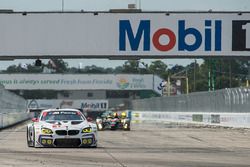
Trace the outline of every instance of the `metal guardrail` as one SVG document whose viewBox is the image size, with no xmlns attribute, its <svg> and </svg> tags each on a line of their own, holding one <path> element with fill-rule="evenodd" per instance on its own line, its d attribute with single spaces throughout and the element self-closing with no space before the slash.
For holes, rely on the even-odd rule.
<svg viewBox="0 0 250 167">
<path fill-rule="evenodd" d="M 179 112 L 228 112 L 237 113 L 250 112 L 250 88 L 232 88 L 230 89 L 225 89 L 216 91 L 191 93 L 187 95 L 170 96 L 164 97 L 156 97 L 147 99 L 133 100 L 132 105 L 133 110 L 140 111 L 156 111 Z"/>
</svg>

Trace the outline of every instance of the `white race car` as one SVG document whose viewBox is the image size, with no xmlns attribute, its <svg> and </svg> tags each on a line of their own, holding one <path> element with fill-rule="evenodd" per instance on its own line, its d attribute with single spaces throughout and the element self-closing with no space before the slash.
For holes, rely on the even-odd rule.
<svg viewBox="0 0 250 167">
<path fill-rule="evenodd" d="M 29 147 L 97 147 L 97 129 L 96 124 L 87 121 L 85 117 L 79 110 L 73 109 L 50 109 L 46 110 L 43 110 L 38 118 L 32 118 L 33 123 L 27 125 L 27 143 Z"/>
</svg>

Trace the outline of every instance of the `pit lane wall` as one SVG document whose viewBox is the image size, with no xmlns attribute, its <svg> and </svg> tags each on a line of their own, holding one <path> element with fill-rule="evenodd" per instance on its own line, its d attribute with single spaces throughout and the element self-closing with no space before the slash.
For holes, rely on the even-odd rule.
<svg viewBox="0 0 250 167">
<path fill-rule="evenodd" d="M 29 118 L 29 114 L 27 112 L 27 107 L 26 100 L 23 98 L 15 94 L 4 89 L 4 87 L 0 85 L 0 129 L 13 125 L 28 119 Z"/>
<path fill-rule="evenodd" d="M 153 121 L 154 122 L 172 122 L 189 123 L 211 125 L 231 127 L 237 127 L 250 128 L 250 88 L 235 88 L 233 89 L 228 89 L 210 92 L 205 92 L 193 93 L 188 95 L 174 96 L 155 98 L 137 100 L 133 101 L 132 120 L 135 122 Z"/>
</svg>

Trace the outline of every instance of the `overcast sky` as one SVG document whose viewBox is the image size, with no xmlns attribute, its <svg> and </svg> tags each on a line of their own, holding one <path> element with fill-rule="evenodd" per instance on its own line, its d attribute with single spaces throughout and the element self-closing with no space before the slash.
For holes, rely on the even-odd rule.
<svg viewBox="0 0 250 167">
<path fill-rule="evenodd" d="M 98 10 L 107 10 L 115 8 L 127 8 L 127 5 L 131 3 L 136 3 L 139 8 L 140 3 L 143 10 L 158 10 L 156 11 L 163 10 L 208 10 L 210 9 L 218 11 L 225 11 L 223 10 L 232 11 L 245 10 L 249 11 L 250 7 L 250 0 L 0 0 L 0 8 L 14 9 L 16 11 L 37 11 L 62 10 L 62 2 L 64 2 L 64 10 L 89 10 L 93 11 Z"/>
<path fill-rule="evenodd" d="M 128 4 L 133 3 L 137 5 L 137 8 L 140 8 L 145 11 L 206 11 L 210 10 L 217 11 L 250 11 L 250 0 L 0 0 L 0 9 L 12 9 L 15 11 L 61 11 L 63 7 L 64 11 L 78 11 L 82 10 L 87 11 L 107 11 L 110 9 L 116 9 L 127 8 Z M 75 60 L 67 60 L 70 66 L 74 66 L 77 67 L 80 61 L 84 66 L 94 64 L 98 66 L 109 67 L 114 67 L 120 65 L 122 65 L 124 61 L 112 60 L 113 61 L 108 60 L 84 59 L 79 60 L 73 59 Z M 4 69 L 8 66 L 13 64 L 26 63 L 24 62 L 31 63 L 35 60 L 17 60 L 13 61 L 0 61 L 0 69 Z M 189 64 L 192 60 L 184 59 L 178 60 L 174 59 L 162 60 L 167 64 L 178 64 L 185 65 Z M 141 60 L 149 64 L 151 60 Z"/>
</svg>

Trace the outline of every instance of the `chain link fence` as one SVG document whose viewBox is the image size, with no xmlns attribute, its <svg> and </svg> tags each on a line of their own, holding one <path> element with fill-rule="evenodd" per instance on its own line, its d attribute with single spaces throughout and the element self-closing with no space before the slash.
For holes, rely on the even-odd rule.
<svg viewBox="0 0 250 167">
<path fill-rule="evenodd" d="M 4 87 L 0 85 L 0 129 L 14 124 L 27 119 L 28 117 L 29 119 L 29 115 L 27 112 L 27 103 L 25 99 L 15 94 L 4 89 Z"/>
<path fill-rule="evenodd" d="M 237 113 L 250 112 L 250 88 L 232 88 L 230 89 L 225 89 L 216 91 L 191 93 L 187 95 L 170 96 L 164 97 L 156 97 L 147 99 L 133 100 L 132 104 L 133 110 L 140 111 L 156 111 L 179 112 L 228 112 Z"/>
</svg>

